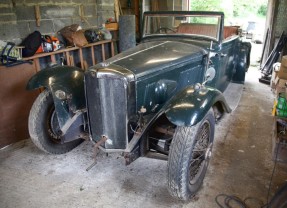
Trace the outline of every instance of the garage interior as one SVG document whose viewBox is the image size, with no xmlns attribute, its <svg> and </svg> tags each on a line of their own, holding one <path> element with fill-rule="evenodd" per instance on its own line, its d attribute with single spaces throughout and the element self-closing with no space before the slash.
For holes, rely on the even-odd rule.
<svg viewBox="0 0 287 208">
<path fill-rule="evenodd" d="M 126 167 L 124 157 L 119 153 L 107 153 L 99 151 L 96 158 L 96 165 L 88 171 L 85 170 L 93 163 L 94 144 L 90 141 L 85 141 L 70 152 L 59 155 L 48 154 L 38 149 L 29 138 L 28 125 L 28 117 L 33 103 L 42 90 L 27 91 L 26 86 L 30 78 L 38 72 L 45 69 L 52 62 L 61 62 L 64 55 L 66 65 L 79 67 L 85 70 L 135 45 L 140 40 L 142 15 L 144 11 L 186 10 L 192 8 L 191 1 L 179 0 L 159 0 L 155 1 L 141 0 L 51 0 L 47 2 L 35 0 L 1 0 L 0 5 L 0 40 L 18 45 L 30 34 L 37 30 L 43 35 L 55 36 L 60 29 L 76 23 L 85 29 L 105 25 L 112 38 L 90 43 L 82 47 L 72 47 L 52 52 L 40 53 L 18 60 L 17 65 L 0 64 L 0 197 L 0 207 L 130 207 L 195 207 L 200 208 L 219 207 L 214 199 L 221 194 L 238 196 L 241 200 L 247 199 L 248 207 L 261 207 L 269 201 L 287 180 L 287 148 L 286 141 L 282 142 L 282 154 L 276 154 L 274 139 L 276 117 L 272 112 L 279 93 L 286 91 L 286 85 L 278 86 L 281 78 L 276 80 L 277 74 L 271 71 L 269 84 L 259 82 L 264 66 L 269 60 L 280 40 L 282 32 L 287 31 L 287 0 L 268 0 L 263 41 L 259 44 L 252 42 L 251 63 L 246 76 L 241 99 L 236 109 L 225 116 L 216 126 L 212 155 L 203 184 L 198 192 L 188 203 L 172 198 L 167 189 L 167 161 L 141 157 Z M 124 28 L 122 34 L 131 32 L 134 39 L 129 41 L 129 46 L 119 43 L 121 38 L 121 16 L 132 16 L 133 22 Z M 283 44 L 280 51 L 274 51 L 279 55 L 272 63 L 281 62 L 282 57 L 287 54 L 287 44 Z"/>
</svg>

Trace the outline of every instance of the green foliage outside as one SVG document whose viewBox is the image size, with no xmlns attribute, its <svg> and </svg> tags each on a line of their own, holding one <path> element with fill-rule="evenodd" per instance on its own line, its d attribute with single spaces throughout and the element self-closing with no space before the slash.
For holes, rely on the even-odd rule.
<svg viewBox="0 0 287 208">
<path fill-rule="evenodd" d="M 198 0 L 189 0 L 190 10 L 199 11 L 222 11 L 225 13 L 225 17 L 228 21 L 232 21 L 233 19 L 237 19 L 244 18 L 242 19 L 250 18 L 255 19 L 253 18 L 261 19 L 265 18 L 267 11 L 267 6 L 268 0 L 259 0 L 255 1 L 249 0 Z"/>
</svg>

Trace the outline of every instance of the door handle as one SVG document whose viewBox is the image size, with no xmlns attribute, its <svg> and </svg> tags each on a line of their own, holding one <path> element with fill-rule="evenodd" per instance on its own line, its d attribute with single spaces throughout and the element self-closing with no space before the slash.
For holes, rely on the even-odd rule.
<svg viewBox="0 0 287 208">
<path fill-rule="evenodd" d="M 218 56 L 222 57 L 226 57 L 227 55 L 228 54 L 220 53 L 216 53 L 215 56 L 217 56 L 218 58 Z"/>
</svg>

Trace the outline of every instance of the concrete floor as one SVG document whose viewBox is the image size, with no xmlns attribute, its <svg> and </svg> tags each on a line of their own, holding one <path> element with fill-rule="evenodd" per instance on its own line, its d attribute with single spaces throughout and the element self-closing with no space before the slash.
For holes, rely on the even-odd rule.
<svg viewBox="0 0 287 208">
<path fill-rule="evenodd" d="M 249 71 L 241 100 L 237 109 L 223 119 L 216 128 L 215 143 L 212 159 L 203 185 L 193 201 L 189 203 L 183 203 L 171 198 L 167 190 L 166 173 L 166 162 L 152 159 L 140 158 L 129 166 L 125 166 L 123 158 L 118 154 L 110 154 L 98 153 L 98 164 L 88 172 L 84 171 L 92 162 L 92 145 L 86 142 L 67 154 L 55 156 L 46 154 L 37 149 L 29 140 L 16 144 L 12 147 L 0 151 L 0 207 L 22 208 L 57 207 L 65 208 L 78 207 L 164 207 L 217 208 L 214 200 L 216 196 L 221 193 L 237 195 L 241 198 L 250 197 L 255 197 L 265 202 L 268 190 L 270 178 L 274 164 L 271 158 L 271 137 L 273 120 L 271 113 L 273 98 L 269 87 L 258 82 L 259 72 L 254 66 Z M 271 189 L 272 194 L 287 178 L 287 165 L 277 163 Z"/>
</svg>

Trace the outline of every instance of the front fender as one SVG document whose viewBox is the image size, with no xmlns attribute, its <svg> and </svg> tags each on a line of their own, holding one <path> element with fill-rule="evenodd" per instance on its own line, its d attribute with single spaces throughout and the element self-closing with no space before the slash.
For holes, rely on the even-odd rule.
<svg viewBox="0 0 287 208">
<path fill-rule="evenodd" d="M 196 124 L 203 119 L 206 114 L 209 110 L 215 103 L 220 102 L 226 112 L 231 112 L 230 108 L 226 102 L 224 97 L 222 93 L 215 88 L 207 87 L 202 87 L 197 90 L 191 87 L 186 88 L 174 97 L 173 97 L 169 103 L 166 107 L 165 112 L 166 116 L 170 122 L 177 126 L 192 126 Z"/>
<path fill-rule="evenodd" d="M 84 82 L 84 72 L 80 68 L 67 66 L 55 66 L 44 69 L 40 71 L 31 78 L 28 83 L 26 89 L 30 90 L 39 88 L 44 87 L 48 89 L 52 93 L 57 114 L 60 127 L 62 128 L 69 119 L 74 115 L 76 111 L 85 109 L 86 107 L 85 99 Z M 59 90 L 64 91 L 69 99 L 66 100 L 60 100 L 54 93 Z"/>
</svg>

